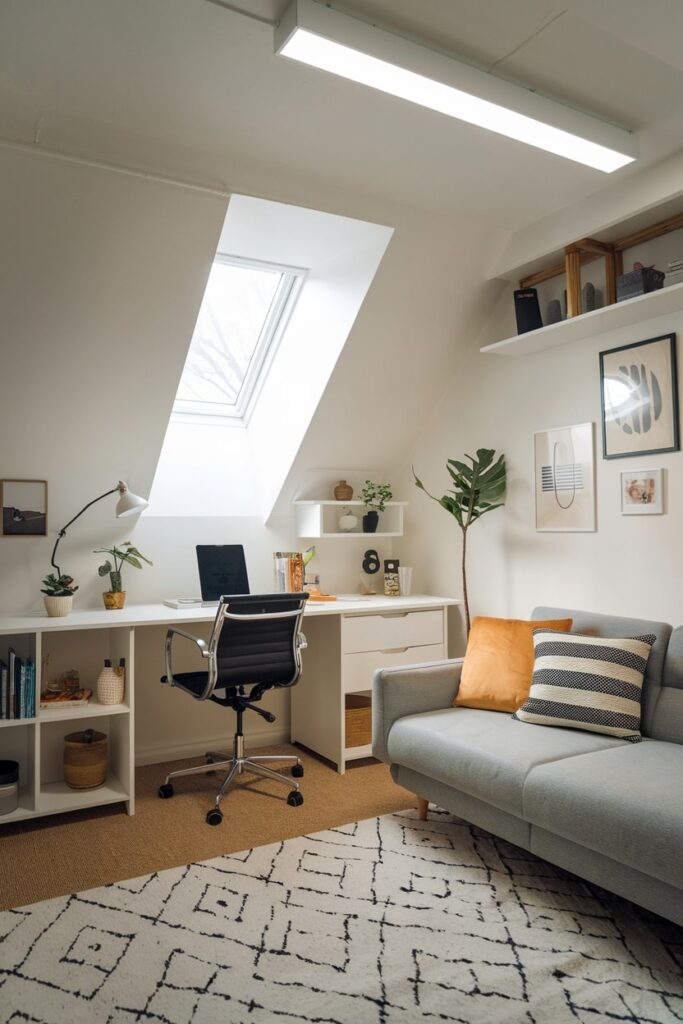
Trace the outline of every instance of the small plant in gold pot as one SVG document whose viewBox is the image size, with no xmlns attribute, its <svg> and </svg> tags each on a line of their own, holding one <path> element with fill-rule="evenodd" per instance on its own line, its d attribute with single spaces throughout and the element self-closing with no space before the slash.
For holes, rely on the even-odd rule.
<svg viewBox="0 0 683 1024">
<path fill-rule="evenodd" d="M 124 563 L 139 569 L 143 568 L 142 562 L 152 565 L 153 563 L 129 542 L 125 542 L 121 548 L 114 546 L 109 549 L 96 549 L 94 553 L 104 553 L 110 555 L 112 560 L 108 560 L 98 567 L 98 571 L 100 578 L 109 575 L 111 589 L 103 594 L 104 607 L 110 610 L 123 608 L 125 604 L 126 592 L 122 590 L 122 582 L 121 571 Z"/>
</svg>

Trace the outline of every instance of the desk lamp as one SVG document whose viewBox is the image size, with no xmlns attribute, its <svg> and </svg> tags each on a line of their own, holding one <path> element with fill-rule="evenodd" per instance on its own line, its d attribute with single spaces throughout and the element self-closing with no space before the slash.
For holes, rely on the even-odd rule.
<svg viewBox="0 0 683 1024">
<path fill-rule="evenodd" d="M 68 529 L 87 509 L 107 496 L 118 492 L 119 498 L 116 505 L 115 512 L 117 518 L 127 518 L 139 513 L 148 506 L 148 501 L 130 491 L 125 482 L 119 481 L 115 488 L 111 489 L 87 503 L 59 532 L 53 550 L 51 558 L 51 564 L 56 570 L 58 577 L 61 577 L 61 571 L 55 560 L 58 545 Z"/>
</svg>

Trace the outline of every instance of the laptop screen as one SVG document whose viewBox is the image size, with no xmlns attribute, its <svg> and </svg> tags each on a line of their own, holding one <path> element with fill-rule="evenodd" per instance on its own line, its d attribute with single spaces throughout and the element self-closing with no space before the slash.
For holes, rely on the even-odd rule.
<svg viewBox="0 0 683 1024">
<path fill-rule="evenodd" d="M 249 584 L 243 546 L 239 545 L 196 545 L 202 601 L 218 601 L 222 595 L 249 594 Z"/>
</svg>

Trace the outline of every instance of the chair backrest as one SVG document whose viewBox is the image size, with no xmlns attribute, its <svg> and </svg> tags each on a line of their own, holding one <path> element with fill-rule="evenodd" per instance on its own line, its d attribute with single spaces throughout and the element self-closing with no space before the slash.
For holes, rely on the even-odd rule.
<svg viewBox="0 0 683 1024">
<path fill-rule="evenodd" d="M 259 595 L 230 595 L 221 598 L 209 645 L 210 650 L 214 652 L 217 671 L 213 689 L 244 685 L 257 686 L 261 689 L 291 686 L 297 681 L 301 671 L 301 658 L 298 636 L 307 593 L 278 593 Z"/>
</svg>

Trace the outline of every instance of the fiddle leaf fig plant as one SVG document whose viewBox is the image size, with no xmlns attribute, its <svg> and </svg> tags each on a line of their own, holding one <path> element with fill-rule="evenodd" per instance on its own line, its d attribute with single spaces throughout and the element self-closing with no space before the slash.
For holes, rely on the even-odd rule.
<svg viewBox="0 0 683 1024">
<path fill-rule="evenodd" d="M 416 486 L 453 516 L 462 532 L 462 583 L 467 635 L 470 631 L 470 616 L 467 587 L 466 559 L 467 549 L 467 534 L 471 525 L 487 513 L 502 506 L 506 487 L 506 470 L 505 457 L 502 453 L 495 461 L 495 449 L 477 449 L 476 458 L 466 454 L 464 458 L 472 464 L 448 458 L 447 467 L 453 486 L 446 494 L 439 498 L 429 492 L 413 470 Z"/>
<path fill-rule="evenodd" d="M 122 586 L 121 571 L 124 563 L 139 569 L 143 568 L 142 562 L 152 565 L 153 563 L 129 542 L 125 542 L 121 548 L 114 546 L 109 549 L 95 549 L 94 553 L 104 553 L 110 555 L 113 562 L 109 559 L 97 568 L 99 577 L 110 576 L 111 593 L 122 593 Z"/>
</svg>

